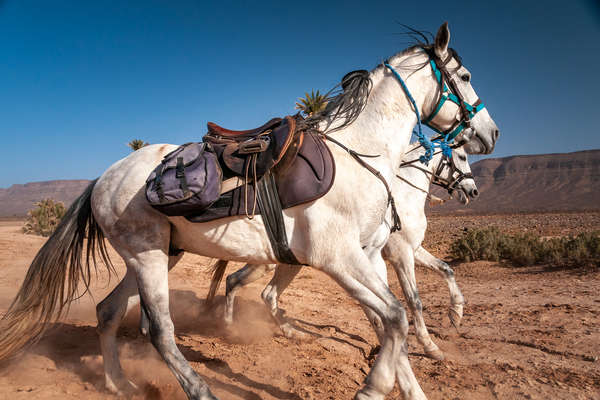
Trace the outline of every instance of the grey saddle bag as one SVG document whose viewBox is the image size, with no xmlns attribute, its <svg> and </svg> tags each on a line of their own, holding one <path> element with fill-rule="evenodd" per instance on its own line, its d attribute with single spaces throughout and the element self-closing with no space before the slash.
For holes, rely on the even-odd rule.
<svg viewBox="0 0 600 400">
<path fill-rule="evenodd" d="M 169 216 L 182 216 L 203 211 L 212 205 L 220 196 L 222 176 L 222 171 L 209 143 L 186 143 L 165 156 L 161 162 L 150 175 L 146 182 L 146 197 L 148 201 L 155 209 Z"/>
</svg>

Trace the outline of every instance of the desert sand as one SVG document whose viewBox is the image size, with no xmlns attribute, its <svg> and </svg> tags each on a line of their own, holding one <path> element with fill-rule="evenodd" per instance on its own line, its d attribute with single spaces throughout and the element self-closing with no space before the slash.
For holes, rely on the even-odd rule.
<svg viewBox="0 0 600 400">
<path fill-rule="evenodd" d="M 425 317 L 433 339 L 445 353 L 446 360 L 436 361 L 425 357 L 411 330 L 408 341 L 411 365 L 429 399 L 600 399 L 600 271 L 596 268 L 546 268 L 539 266 L 516 268 L 499 262 L 452 263 L 467 302 L 462 323 L 458 330 L 451 326 L 447 316 L 449 298 L 446 284 L 432 272 L 418 269 L 417 276 Z M 191 364 L 208 382 L 214 393 L 222 399 L 350 399 L 360 386 L 372 360 L 371 352 L 378 341 L 361 310 L 331 279 L 311 268 L 305 268 L 281 298 L 280 304 L 292 322 L 307 333 L 307 339 L 297 340 L 284 338 L 266 313 L 259 294 L 268 281 L 266 277 L 242 290 L 236 306 L 236 321 L 232 330 L 223 329 L 221 321 L 224 287 L 220 287 L 216 308 L 207 311 L 203 300 L 208 290 L 210 259 L 187 254 L 170 274 L 171 308 L 179 347 Z M 95 305 L 119 282 L 102 271 L 93 285 L 92 296 L 86 296 L 74 304 L 67 318 L 53 325 L 44 339 L 21 356 L 0 369 L 0 399 L 115 399 L 103 389 L 102 361 L 95 328 Z M 508 231 L 532 230 L 547 236 L 561 235 L 600 228 L 600 214 L 590 213 L 501 216 L 437 217 L 431 219 L 426 245 L 437 256 L 447 257 L 448 245 L 464 228 L 495 224 Z M 184 393 L 147 339 L 137 332 L 138 309 L 128 315 L 119 332 L 121 357 L 126 374 L 142 389 L 133 399 L 185 399 Z M 7 309 L 37 251 L 46 239 L 21 233 L 22 220 L 0 220 L 0 315 Z M 400 297 L 401 292 L 394 274 L 390 269 L 391 288 Z M 125 272 L 122 260 L 111 251 L 120 276 Z M 238 263 L 230 267 L 229 274 L 242 265 Z M 388 398 L 399 398 L 396 388 Z"/>
</svg>

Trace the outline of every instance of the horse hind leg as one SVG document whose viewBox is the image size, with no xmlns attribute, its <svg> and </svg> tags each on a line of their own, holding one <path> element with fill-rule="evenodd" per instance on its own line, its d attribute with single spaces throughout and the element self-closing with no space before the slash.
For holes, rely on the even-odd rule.
<svg viewBox="0 0 600 400">
<path fill-rule="evenodd" d="M 129 310 L 139 302 L 139 297 L 137 289 L 137 285 L 134 272 L 128 268 L 126 275 L 113 291 L 102 301 L 98 304 L 96 308 L 98 323 L 97 331 L 98 331 L 103 359 L 105 375 L 105 387 L 111 392 L 117 394 L 122 394 L 137 390 L 136 385 L 126 379 L 123 372 L 119 359 L 116 337 L 117 330 L 123 318 Z"/>
<path fill-rule="evenodd" d="M 251 264 L 246 264 L 245 266 L 234 273 L 227 276 L 226 281 L 226 301 L 224 311 L 224 321 L 227 326 L 230 326 L 233 322 L 233 318 L 235 298 L 239 289 L 261 278 L 274 269 L 274 265 L 264 264 L 257 265 Z"/>
<path fill-rule="evenodd" d="M 146 312 L 149 319 L 149 332 L 151 342 L 176 377 L 189 399 L 198 400 L 213 400 L 217 398 L 210 392 L 207 384 L 192 368 L 177 347 L 174 335 L 174 326 L 169 312 L 168 258 L 162 250 L 151 250 L 137 254 L 132 260 L 137 278 L 139 292 Z"/>
<path fill-rule="evenodd" d="M 268 309 L 270 314 L 283 333 L 285 337 L 292 338 L 301 338 L 306 335 L 296 328 L 284 317 L 282 312 L 278 305 L 278 300 L 281 295 L 297 275 L 302 267 L 285 264 L 280 264 L 276 267 L 274 276 L 262 292 L 261 297 Z"/>
<path fill-rule="evenodd" d="M 139 328 L 140 332 L 143 336 L 147 336 L 149 331 L 149 320 L 146 312 L 144 307 L 140 307 L 140 323 Z M 183 251 L 179 254 L 174 256 L 169 256 L 169 268 L 168 266 L 169 272 L 183 256 Z"/>
</svg>

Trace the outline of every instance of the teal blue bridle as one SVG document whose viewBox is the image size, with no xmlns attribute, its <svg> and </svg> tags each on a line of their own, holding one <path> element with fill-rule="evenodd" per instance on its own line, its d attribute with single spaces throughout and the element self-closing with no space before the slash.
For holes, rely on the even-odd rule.
<svg viewBox="0 0 600 400">
<path fill-rule="evenodd" d="M 485 108 L 484 103 L 479 99 L 471 105 L 465 101 L 463 97 L 457 89 L 452 79 L 448 73 L 443 73 L 437 66 L 434 60 L 430 59 L 430 65 L 433 71 L 437 81 L 440 85 L 442 92 L 436 106 L 430 116 L 423 120 L 423 123 L 439 134 L 446 136 L 446 141 L 451 141 L 459 135 L 465 128 L 469 128 L 471 120 L 478 112 Z M 449 100 L 458 105 L 462 113 L 462 120 L 447 130 L 443 131 L 431 124 L 432 121 L 442 108 L 446 101 Z M 451 92 L 445 81 L 452 82 L 453 90 L 457 94 Z M 452 54 L 448 57 L 452 58 Z"/>
<path fill-rule="evenodd" d="M 451 150 L 449 146 L 460 133 L 467 129 L 471 128 L 471 119 L 486 106 L 478 99 L 472 104 L 467 103 L 457 87 L 446 66 L 455 57 L 461 67 L 460 58 L 453 49 L 449 49 L 449 54 L 446 60 L 441 61 L 429 49 L 422 49 L 429 55 L 430 59 L 429 63 L 441 89 L 441 94 L 431 115 L 424 119 L 422 122 L 441 136 L 430 141 L 423 133 L 421 125 L 421 117 L 416 103 L 404 81 L 396 70 L 387 62 L 383 64 L 390 69 L 402 87 L 413 106 L 417 118 L 418 132 L 415 132 L 421 145 L 425 148 L 426 154 L 420 157 L 421 162 L 426 163 L 432 158 L 434 149 L 436 147 L 440 148 L 446 156 L 451 157 Z M 449 128 L 444 130 L 435 125 L 433 120 L 448 100 L 458 105 L 460 111 L 462 115 L 460 120 Z"/>
</svg>

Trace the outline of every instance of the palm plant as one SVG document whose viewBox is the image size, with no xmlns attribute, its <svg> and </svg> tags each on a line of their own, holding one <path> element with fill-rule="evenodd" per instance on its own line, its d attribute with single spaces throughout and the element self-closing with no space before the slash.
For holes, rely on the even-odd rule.
<svg viewBox="0 0 600 400">
<path fill-rule="evenodd" d="M 134 139 L 128 143 L 128 146 L 134 151 L 138 150 L 145 146 L 149 145 L 149 143 L 144 141 L 140 139 Z"/>
<path fill-rule="evenodd" d="M 311 93 L 305 93 L 305 98 L 299 98 L 295 108 L 299 110 L 308 116 L 310 116 L 325 109 L 327 104 L 326 97 L 320 93 L 318 89 L 315 94 L 314 90 L 311 90 Z"/>
</svg>

